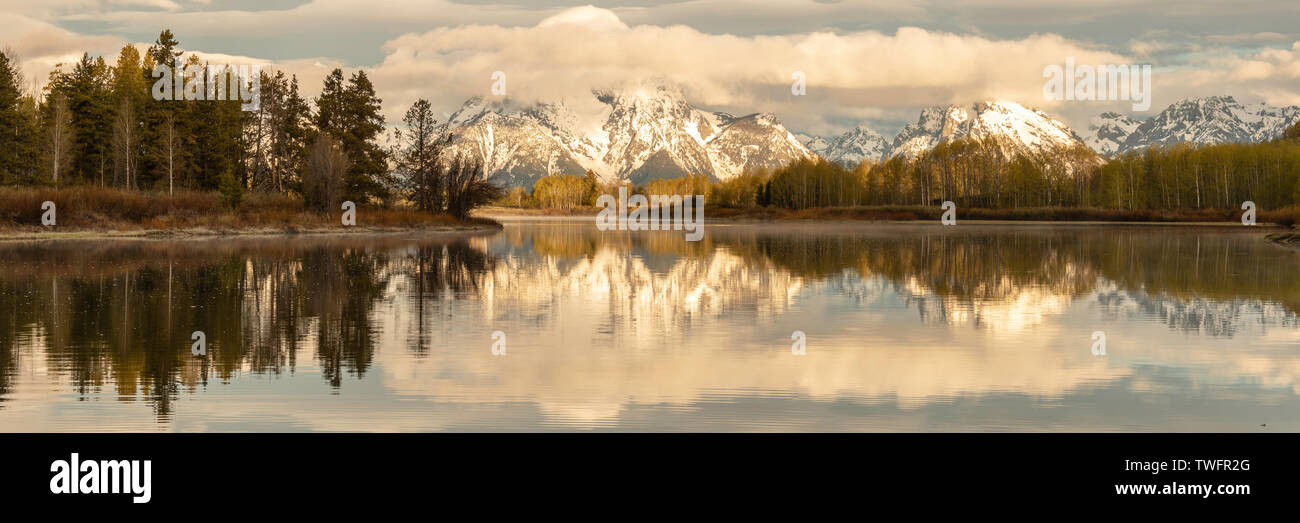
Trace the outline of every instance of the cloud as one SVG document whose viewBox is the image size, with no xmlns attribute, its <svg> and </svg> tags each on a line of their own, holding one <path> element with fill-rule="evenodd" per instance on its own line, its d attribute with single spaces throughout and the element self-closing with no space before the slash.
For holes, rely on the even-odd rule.
<svg viewBox="0 0 1300 523">
<path fill-rule="evenodd" d="M 1055 33 L 1025 33 L 1022 24 L 1004 15 L 1019 8 L 1002 0 L 900 6 L 873 0 L 834 3 L 724 0 L 668 2 L 637 1 L 610 9 L 587 6 L 566 7 L 563 0 L 535 4 L 433 0 L 378 0 L 379 4 L 349 0 L 284 0 L 261 4 L 257 12 L 246 2 L 201 5 L 187 0 L 181 10 L 160 9 L 175 1 L 53 0 L 49 3 L 18 0 L 0 18 L 0 41 L 16 47 L 30 76 L 42 80 L 52 64 L 77 58 L 82 51 L 113 56 L 125 41 L 150 43 L 162 27 L 173 29 L 184 47 L 267 63 L 298 75 L 308 96 L 319 90 L 319 77 L 331 67 L 364 68 L 371 74 L 391 123 L 417 98 L 429 98 L 440 111 L 453 112 L 469 96 L 488 94 L 493 71 L 507 72 L 509 96 L 519 99 L 584 98 L 591 89 L 651 76 L 681 84 L 690 100 L 706 108 L 731 112 L 774 111 L 792 130 L 827 135 L 863 123 L 887 135 L 915 118 L 920 106 L 1000 98 L 1037 106 L 1079 128 L 1092 116 L 1106 110 L 1128 111 L 1129 102 L 1058 102 L 1042 98 L 1043 67 L 1073 58 L 1079 64 L 1154 64 L 1153 111 L 1184 97 L 1229 94 L 1279 104 L 1300 100 L 1294 69 L 1297 37 L 1284 16 L 1268 16 L 1254 22 L 1223 24 L 1214 32 L 1189 32 L 1186 23 L 1214 20 L 1201 1 L 1167 3 L 1187 7 L 1161 27 L 1097 36 L 1097 40 L 1069 36 L 1072 21 L 1047 24 Z M 1107 0 L 1087 4 L 1115 16 L 1138 8 Z M 797 71 L 807 75 L 807 97 L 790 95 L 791 76 Z M 1044 7 L 1014 11 L 1037 20 L 1053 11 Z M 1280 8 L 1270 2 L 1250 7 L 1251 12 Z"/>
<path fill-rule="evenodd" d="M 829 128 L 828 117 L 882 116 L 892 109 L 944 103 L 963 103 L 984 98 L 1006 98 L 1031 102 L 1042 99 L 1043 67 L 1073 57 L 1081 63 L 1125 63 L 1123 56 L 1054 35 L 1035 35 L 1011 41 L 904 27 L 891 34 L 874 31 L 743 36 L 705 33 L 687 26 L 628 25 L 611 11 L 588 6 L 563 11 L 533 26 L 465 25 L 402 35 L 384 44 L 385 58 L 371 74 L 386 95 L 385 104 L 394 115 L 419 97 L 431 97 L 437 106 L 450 110 L 470 96 L 490 96 L 491 76 L 495 70 L 507 73 L 508 96 L 517 100 L 585 98 L 592 89 L 615 86 L 632 79 L 654 77 L 680 84 L 692 102 L 709 108 L 776 112 L 791 127 L 805 129 Z M 808 96 L 792 96 L 790 87 L 796 71 L 806 75 Z"/>
<path fill-rule="evenodd" d="M 12 13 L 0 13 L 0 44 L 10 49 L 18 56 L 28 82 L 35 82 L 37 86 L 45 84 L 48 73 L 56 64 L 77 61 L 86 51 L 92 55 L 114 55 L 127 41 L 110 35 L 88 36 L 72 32 L 43 21 Z"/>
</svg>

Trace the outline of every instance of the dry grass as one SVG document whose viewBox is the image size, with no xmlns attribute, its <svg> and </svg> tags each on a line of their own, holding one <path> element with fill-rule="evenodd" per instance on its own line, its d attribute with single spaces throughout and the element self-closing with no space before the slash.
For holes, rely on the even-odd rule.
<svg viewBox="0 0 1300 523">
<path fill-rule="evenodd" d="M 1287 226 L 1293 226 L 1300 222 L 1300 206 L 1293 205 L 1279 209 L 1258 212 L 1257 221 L 1265 223 L 1275 223 Z"/>
<path fill-rule="evenodd" d="M 65 189 L 37 188 L 0 188 L 0 230 L 41 230 L 42 203 L 49 200 L 56 204 L 58 227 L 62 230 L 88 230 L 105 231 L 203 229 L 227 230 L 244 229 L 280 229 L 289 230 L 322 228 L 340 225 L 340 213 L 319 214 L 309 211 L 300 199 L 278 194 L 247 193 L 237 210 L 224 207 L 216 192 L 180 191 L 171 196 L 161 192 L 133 191 L 112 188 L 76 187 Z M 478 218 L 460 220 L 445 214 L 436 215 L 407 208 L 362 208 L 357 209 L 357 225 L 397 228 L 478 225 L 493 225 L 494 221 Z"/>
<path fill-rule="evenodd" d="M 1035 207 L 1008 209 L 960 208 L 956 212 L 959 219 L 976 220 L 1023 221 L 1059 221 L 1063 222 L 1084 221 L 1111 222 L 1238 222 L 1243 211 L 1230 209 L 1189 209 L 1165 211 L 1062 207 Z M 859 206 L 855 207 L 827 207 L 793 210 L 774 207 L 746 209 L 710 207 L 706 213 L 709 218 L 776 220 L 856 220 L 867 221 L 938 220 L 943 212 L 938 206 Z M 1300 222 L 1300 208 L 1295 206 L 1272 211 L 1259 211 L 1257 222 L 1289 225 Z"/>
<path fill-rule="evenodd" d="M 968 220 L 1091 222 L 1239 222 L 1243 211 L 1231 209 L 1127 210 L 1080 207 L 1032 207 L 1000 209 L 976 208 L 958 208 L 958 218 Z M 789 209 L 778 207 L 737 208 L 717 206 L 707 206 L 706 217 L 712 219 L 774 220 L 880 221 L 938 220 L 943 212 L 939 206 L 915 206 L 886 205 L 880 206 L 826 207 L 802 209 Z M 589 206 L 568 209 L 493 207 L 479 208 L 476 214 L 488 216 L 522 215 L 527 216 L 577 216 L 597 214 L 601 208 Z M 1257 212 L 1257 222 L 1290 225 L 1300 223 L 1300 205 L 1280 209 Z"/>
</svg>

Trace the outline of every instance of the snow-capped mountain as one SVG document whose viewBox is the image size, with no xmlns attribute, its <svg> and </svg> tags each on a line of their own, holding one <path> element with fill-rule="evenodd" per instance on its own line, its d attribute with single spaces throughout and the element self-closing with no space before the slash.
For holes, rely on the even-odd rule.
<svg viewBox="0 0 1300 523">
<path fill-rule="evenodd" d="M 657 178 L 671 178 L 690 173 L 703 174 L 722 181 L 752 169 L 775 167 L 813 154 L 770 113 L 737 116 L 700 110 L 687 102 L 678 88 L 664 84 L 644 84 L 630 88 L 592 92 L 594 99 L 520 106 L 510 101 L 488 102 L 476 97 L 466 102 L 445 124 L 454 135 L 453 150 L 482 157 L 489 180 L 502 185 L 530 187 L 541 176 L 560 173 L 580 174 L 590 169 L 607 181 L 626 180 L 639 184 Z"/>
<path fill-rule="evenodd" d="M 801 133 L 796 133 L 795 136 L 804 146 L 812 152 L 820 155 L 829 146 L 830 141 L 823 137 L 810 135 Z"/>
<path fill-rule="evenodd" d="M 1090 120 L 1088 134 L 1085 141 L 1093 150 L 1104 156 L 1110 156 L 1116 154 L 1124 145 L 1127 139 L 1139 127 L 1140 122 L 1128 116 L 1113 112 L 1106 112 Z"/>
<path fill-rule="evenodd" d="M 907 125 L 898 133 L 890 147 L 889 157 L 913 158 L 943 142 L 961 138 L 994 139 L 999 143 L 1005 155 L 1020 154 L 1038 155 L 1086 145 L 1068 126 L 1040 111 L 1007 101 L 986 101 L 967 106 L 937 106 L 923 109 L 916 123 Z"/>
<path fill-rule="evenodd" d="M 865 159 L 876 161 L 887 156 L 890 147 L 889 143 L 885 138 L 876 132 L 864 126 L 859 126 L 829 140 L 821 137 L 805 137 L 803 143 L 808 149 L 829 161 L 838 162 L 849 166 L 853 166 Z"/>
<path fill-rule="evenodd" d="M 1142 149 L 1154 145 L 1167 145 L 1180 142 L 1198 144 L 1243 143 L 1267 141 L 1279 136 L 1300 117 L 1300 106 L 1275 107 L 1262 103 L 1243 105 L 1230 96 L 1213 96 L 1183 100 L 1173 104 L 1155 116 L 1144 121 L 1125 137 L 1116 152 L 1121 153 Z"/>
</svg>

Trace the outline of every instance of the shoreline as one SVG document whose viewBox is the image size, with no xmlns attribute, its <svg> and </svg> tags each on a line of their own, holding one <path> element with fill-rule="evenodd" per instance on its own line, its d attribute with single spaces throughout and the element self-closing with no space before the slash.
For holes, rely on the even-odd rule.
<svg viewBox="0 0 1300 523">
<path fill-rule="evenodd" d="M 959 223 L 1022 224 L 1075 224 L 1240 226 L 1240 212 L 1218 209 L 1194 209 L 1163 211 L 1120 211 L 1089 208 L 1050 208 L 991 209 L 977 208 L 959 210 L 956 217 Z M 803 209 L 715 207 L 705 212 L 705 223 L 927 223 L 940 221 L 942 210 L 926 207 L 886 206 L 866 206 L 862 207 L 832 207 Z M 553 208 L 523 208 L 487 206 L 476 210 L 473 216 L 498 220 L 520 221 L 593 219 L 601 212 L 601 208 L 588 206 L 563 209 Z M 1261 212 L 1256 221 L 1258 227 L 1289 227 L 1295 219 L 1294 213 L 1284 210 Z"/>
<path fill-rule="evenodd" d="M 214 228 L 208 227 L 191 227 L 164 229 L 135 228 L 123 229 L 66 228 L 51 230 L 34 227 L 17 230 L 0 230 L 0 242 L 84 240 L 161 240 L 208 239 L 225 237 L 318 236 L 385 235 L 407 233 L 432 233 L 437 234 L 498 231 L 507 223 L 540 222 L 582 222 L 594 218 L 595 214 L 516 214 L 487 212 L 473 214 L 472 218 L 493 223 L 477 223 L 401 226 L 347 226 Z M 1115 221 L 1093 220 L 1007 220 L 963 219 L 958 224 L 987 227 L 1063 227 L 1086 226 L 1147 227 L 1187 227 L 1267 230 L 1266 239 L 1271 243 L 1300 248 L 1300 232 L 1280 224 L 1262 223 L 1248 227 L 1231 221 Z M 810 225 L 899 227 L 940 226 L 935 219 L 901 219 L 801 218 L 757 218 L 750 216 L 705 217 L 704 223 L 717 226 L 770 224 L 781 226 L 806 226 Z"/>
<path fill-rule="evenodd" d="M 1131 221 L 1087 220 L 959 219 L 957 224 L 1024 226 L 1153 226 L 1236 228 L 1269 229 L 1286 228 L 1283 224 L 1261 222 L 1253 226 L 1245 226 L 1235 221 Z M 715 217 L 705 216 L 704 223 L 717 225 L 746 224 L 802 225 L 813 224 L 854 225 L 938 225 L 938 219 L 858 219 L 838 217 L 810 218 L 765 218 L 749 216 L 729 216 Z M 547 214 L 537 213 L 516 213 L 474 213 L 474 217 L 483 218 L 504 222 L 578 222 L 594 219 L 596 213 Z"/>
<path fill-rule="evenodd" d="M 308 236 L 348 235 L 381 235 L 407 233 L 435 233 L 439 234 L 469 232 L 497 231 L 502 228 L 501 223 L 470 223 L 451 225 L 405 226 L 348 226 L 219 228 L 193 227 L 170 229 L 105 229 L 71 228 L 63 230 L 0 230 L 0 242 L 83 240 L 155 240 L 206 239 L 225 237 Z"/>
</svg>

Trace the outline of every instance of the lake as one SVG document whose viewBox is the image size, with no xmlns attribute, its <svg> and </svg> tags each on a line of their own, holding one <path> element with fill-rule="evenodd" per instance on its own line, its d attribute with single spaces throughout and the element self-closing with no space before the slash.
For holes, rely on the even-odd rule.
<svg viewBox="0 0 1300 523">
<path fill-rule="evenodd" d="M 173 240 L 102 240 L 0 243 L 0 430 L 10 431 L 527 431 L 566 430 L 686 431 L 1300 431 L 1300 252 L 1264 242 L 1264 230 L 1241 227 L 989 224 L 707 224 L 702 242 L 686 242 L 681 231 L 599 232 L 590 219 L 509 221 L 501 232 L 237 237 Z"/>
</svg>

